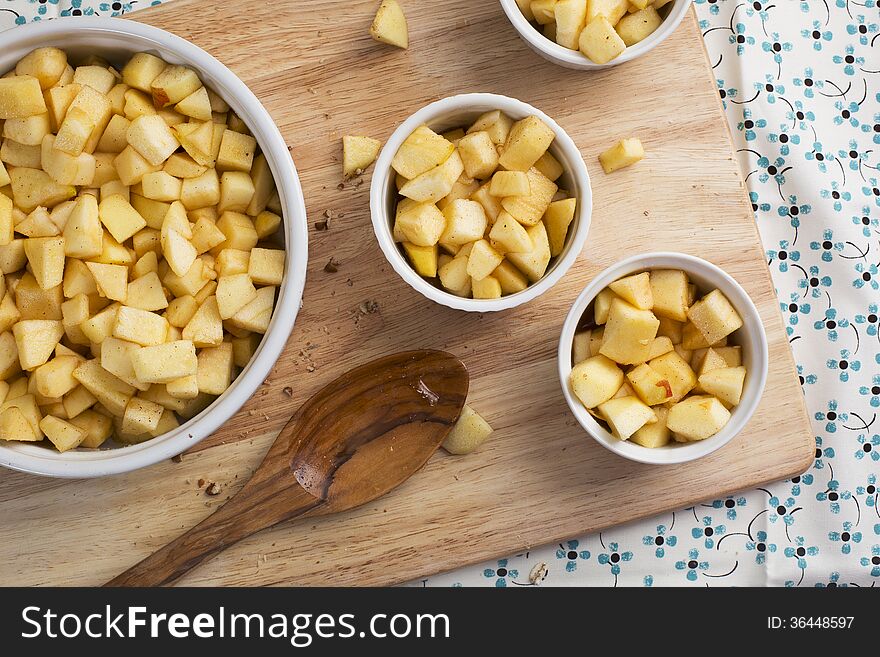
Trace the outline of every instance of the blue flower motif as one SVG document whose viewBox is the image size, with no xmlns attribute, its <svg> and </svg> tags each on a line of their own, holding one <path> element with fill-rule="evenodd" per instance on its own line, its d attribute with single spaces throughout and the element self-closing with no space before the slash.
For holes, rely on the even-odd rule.
<svg viewBox="0 0 880 657">
<path fill-rule="evenodd" d="M 848 34 L 852 36 L 858 35 L 859 43 L 864 46 L 869 45 L 872 39 L 870 35 L 878 34 L 878 24 L 874 23 L 866 23 L 866 17 L 860 14 L 855 16 L 855 23 L 848 24 L 846 28 Z"/>
<path fill-rule="evenodd" d="M 29 4 L 38 4 L 37 12 L 38 16 L 35 19 L 41 16 L 45 16 L 47 13 L 48 6 L 53 5 L 58 5 L 59 0 L 28 0 Z"/>
<path fill-rule="evenodd" d="M 817 167 L 822 173 L 826 173 L 828 170 L 828 164 L 836 159 L 833 153 L 827 150 L 825 150 L 821 142 L 816 141 L 811 145 L 813 146 L 812 150 L 804 154 L 805 159 L 809 161 L 814 161 L 817 163 Z"/>
<path fill-rule="evenodd" d="M 749 540 L 745 545 L 747 550 L 756 552 L 755 561 L 759 566 L 765 563 L 767 553 L 775 553 L 777 550 L 777 545 L 773 543 L 768 543 L 768 536 L 766 531 L 761 530 L 757 531 L 755 540 Z"/>
<path fill-rule="evenodd" d="M 878 497 L 880 497 L 880 487 L 877 486 L 877 475 L 871 472 L 867 477 L 865 485 L 860 485 L 856 487 L 856 494 L 865 496 L 864 502 L 867 507 L 872 508 L 878 508 Z"/>
<path fill-rule="evenodd" d="M 748 46 L 752 46 L 755 45 L 756 41 L 754 37 L 746 34 L 747 30 L 746 26 L 741 23 L 737 23 L 734 27 L 733 33 L 728 38 L 729 44 L 736 44 L 736 52 L 738 56 L 744 55 Z"/>
<path fill-rule="evenodd" d="M 646 575 L 643 579 L 643 583 L 644 587 L 652 587 L 654 582 L 654 579 L 652 575 Z"/>
<path fill-rule="evenodd" d="M 734 99 L 738 94 L 738 90 L 734 87 L 725 87 L 725 82 L 721 79 L 717 79 L 716 82 L 718 89 L 720 98 L 721 98 L 724 109 L 727 109 L 727 99 Z"/>
<path fill-rule="evenodd" d="M 856 459 L 861 460 L 867 456 L 869 456 L 875 462 L 880 460 L 880 435 L 876 434 L 872 435 L 870 439 L 868 439 L 866 434 L 860 434 L 857 439 L 860 446 L 854 455 Z"/>
<path fill-rule="evenodd" d="M 797 287 L 806 291 L 804 295 L 809 294 L 812 298 L 817 299 L 823 296 L 823 288 L 829 288 L 832 284 L 832 280 L 830 276 L 822 275 L 817 265 L 811 265 L 808 270 L 808 277 L 798 280 Z"/>
<path fill-rule="evenodd" d="M 801 30 L 801 36 L 812 41 L 814 50 L 818 51 L 822 51 L 822 41 L 829 42 L 833 40 L 833 33 L 829 30 L 822 30 L 822 23 L 818 20 L 814 20 L 812 23 L 812 30 L 804 29 Z"/>
<path fill-rule="evenodd" d="M 836 211 L 842 210 L 842 206 L 841 199 L 847 202 L 851 200 L 851 193 L 845 190 L 841 191 L 840 187 L 837 181 L 831 181 L 831 190 L 823 189 L 820 192 L 820 196 L 825 199 L 831 199 L 833 202 L 833 206 Z"/>
<path fill-rule="evenodd" d="M 873 197 L 876 205 L 880 208 L 880 184 L 876 178 L 873 177 L 868 180 L 869 185 L 862 186 L 862 193 L 866 196 Z"/>
<path fill-rule="evenodd" d="M 817 241 L 810 241 L 810 248 L 815 251 L 821 251 L 821 259 L 825 262 L 831 262 L 833 258 L 833 252 L 842 252 L 844 248 L 844 243 L 840 241 L 833 241 L 833 232 L 830 228 L 823 231 L 823 239 L 821 242 Z"/>
<path fill-rule="evenodd" d="M 840 350 L 840 358 L 836 360 L 834 359 L 827 359 L 826 366 L 832 370 L 839 370 L 839 377 L 840 381 L 845 382 L 849 380 L 849 371 L 858 372 L 861 368 L 861 362 L 853 358 L 851 352 L 847 349 Z"/>
<path fill-rule="evenodd" d="M 629 551 L 620 552 L 617 542 L 610 542 L 608 548 L 609 552 L 599 554 L 597 558 L 598 563 L 605 565 L 610 564 L 610 568 L 611 572 L 615 577 L 619 575 L 621 571 L 619 563 L 631 561 L 633 557 L 633 553 Z"/>
<path fill-rule="evenodd" d="M 851 492 L 847 490 L 840 490 L 840 485 L 837 480 L 831 479 L 828 483 L 828 489 L 821 491 L 816 495 L 817 502 L 829 502 L 829 510 L 834 514 L 839 514 L 841 509 L 840 504 L 840 500 L 849 500 L 852 496 Z"/>
<path fill-rule="evenodd" d="M 655 546 L 655 556 L 662 559 L 665 555 L 665 546 L 672 548 L 677 544 L 677 537 L 674 535 L 667 535 L 667 527 L 662 524 L 656 526 L 656 534 L 642 537 L 644 546 Z"/>
<path fill-rule="evenodd" d="M 824 82 L 821 80 L 816 80 L 814 77 L 814 72 L 812 67 L 805 67 L 802 77 L 793 77 L 793 84 L 798 87 L 802 87 L 804 97 L 812 99 L 815 94 L 815 90 L 820 90 L 824 88 Z"/>
<path fill-rule="evenodd" d="M 778 496 L 774 496 L 769 499 L 768 504 L 771 507 L 768 513 L 768 519 L 774 524 L 781 519 L 785 525 L 791 526 L 795 520 L 792 514 L 796 503 L 794 497 L 788 497 L 783 503 Z"/>
<path fill-rule="evenodd" d="M 767 255 L 770 260 L 769 264 L 776 260 L 778 270 L 784 273 L 788 271 L 789 267 L 789 262 L 798 262 L 800 259 L 800 252 L 796 250 L 791 250 L 788 240 L 781 240 L 779 243 L 779 248 L 775 250 L 771 250 L 767 251 Z"/>
<path fill-rule="evenodd" d="M 856 324 L 865 324 L 865 331 L 868 336 L 877 336 L 880 331 L 880 316 L 877 303 L 872 303 L 868 306 L 866 314 L 857 314 L 854 319 Z"/>
<path fill-rule="evenodd" d="M 761 91 L 765 92 L 767 101 L 769 104 L 773 104 L 785 93 L 785 89 L 772 74 L 765 74 L 765 83 L 756 82 L 754 85 L 755 89 Z"/>
<path fill-rule="evenodd" d="M 747 503 L 745 496 L 740 496 L 735 498 L 731 497 L 722 500 L 720 499 L 712 501 L 711 507 L 715 509 L 726 509 L 726 517 L 730 520 L 736 520 L 737 516 L 737 507 L 745 507 Z"/>
<path fill-rule="evenodd" d="M 816 444 L 814 468 L 818 470 L 825 468 L 825 460 L 829 460 L 835 458 L 835 450 L 831 447 L 823 447 L 823 439 L 816 435 Z"/>
<path fill-rule="evenodd" d="M 560 544 L 556 551 L 556 558 L 566 560 L 565 568 L 567 572 L 576 572 L 578 559 L 585 560 L 590 559 L 591 553 L 587 550 L 578 550 L 579 540 L 568 540 L 565 545 Z"/>
<path fill-rule="evenodd" d="M 860 386 L 859 393 L 864 396 L 869 396 L 869 403 L 871 407 L 876 408 L 880 407 L 880 374 L 872 376 L 872 386 Z"/>
<path fill-rule="evenodd" d="M 819 554 L 819 549 L 814 546 L 806 546 L 804 537 L 798 535 L 795 539 L 795 546 L 791 547 L 785 547 L 784 552 L 785 556 L 789 558 L 796 558 L 798 567 L 802 570 L 805 570 L 807 566 L 806 556 L 815 556 Z"/>
<path fill-rule="evenodd" d="M 840 149 L 838 152 L 838 156 L 841 161 L 848 161 L 849 168 L 854 171 L 858 171 L 860 167 L 861 161 L 868 158 L 868 151 L 858 151 L 858 142 L 854 140 L 850 140 L 848 150 Z M 855 125 L 858 125 L 857 121 Z"/>
<path fill-rule="evenodd" d="M 815 116 L 814 112 L 805 108 L 802 101 L 796 99 L 793 104 L 794 109 L 786 112 L 786 118 L 801 130 L 806 130 L 809 126 L 809 124 L 815 120 Z"/>
<path fill-rule="evenodd" d="M 702 527 L 696 527 L 692 528 L 691 533 L 694 539 L 704 538 L 704 544 L 707 549 L 713 548 L 717 537 L 724 535 L 726 531 L 725 525 L 713 525 L 713 519 L 709 516 L 702 517 Z"/>
<path fill-rule="evenodd" d="M 846 103 L 838 100 L 833 104 L 837 112 L 833 119 L 834 125 L 841 125 L 848 122 L 852 127 L 858 127 L 860 123 L 856 115 L 860 109 L 860 105 L 855 102 L 850 102 Z"/>
<path fill-rule="evenodd" d="M 851 45 L 847 45 L 844 50 L 844 54 L 840 54 L 832 56 L 832 61 L 836 64 L 843 65 L 843 72 L 848 76 L 854 76 L 856 71 L 856 66 L 861 67 L 864 63 L 864 57 L 855 55 L 855 48 Z"/>
<path fill-rule="evenodd" d="M 849 555 L 852 549 L 852 544 L 856 544 L 861 542 L 862 536 L 861 532 L 852 532 L 853 524 L 846 520 L 842 525 L 842 532 L 832 531 L 828 533 L 828 537 L 831 542 L 841 542 L 841 552 Z"/>
<path fill-rule="evenodd" d="M 873 123 L 862 123 L 861 130 L 866 133 L 873 133 L 873 142 L 876 144 L 880 144 L 880 112 L 873 114 Z"/>
<path fill-rule="evenodd" d="M 83 7 L 83 0 L 70 0 L 70 7 L 61 11 L 60 16 L 92 16 L 96 13 L 93 7 Z"/>
<path fill-rule="evenodd" d="M 483 576 L 490 579 L 495 579 L 495 587 L 503 588 L 508 586 L 508 579 L 512 582 L 519 574 L 517 569 L 508 569 L 508 559 L 499 559 L 497 562 L 497 567 L 493 569 L 489 568 L 483 570 Z"/>
<path fill-rule="evenodd" d="M 872 545 L 871 557 L 860 557 L 860 564 L 864 567 L 871 567 L 870 573 L 872 577 L 880 577 L 880 545 Z"/>
<path fill-rule="evenodd" d="M 767 11 L 775 5 L 766 6 L 768 5 L 758 0 L 755 1 L 748 3 L 745 10 L 747 16 L 751 17 L 757 14 L 762 22 L 768 21 L 769 16 L 769 12 Z M 775 34 L 773 38 L 777 38 Z"/>
<path fill-rule="evenodd" d="M 829 409 L 825 412 L 820 411 L 815 413 L 814 418 L 818 421 L 826 421 L 825 430 L 829 433 L 835 433 L 837 430 L 837 423 L 845 424 L 849 418 L 849 414 L 845 412 L 838 412 L 838 400 L 829 400 L 827 407 Z"/>
<path fill-rule="evenodd" d="M 788 335 L 792 335 L 794 331 L 792 327 L 797 325 L 799 321 L 799 314 L 809 314 L 811 310 L 811 304 L 801 301 L 799 293 L 791 293 L 789 303 L 781 302 L 779 303 L 781 311 L 788 314 L 788 322 L 791 326 L 786 327 Z"/>
<path fill-rule="evenodd" d="M 786 156 L 790 154 L 790 144 L 799 145 L 800 143 L 800 136 L 796 134 L 790 134 L 787 132 L 788 126 L 785 124 L 781 124 L 778 133 L 770 132 L 768 138 L 771 143 L 780 143 L 779 151 L 781 155 Z"/>
<path fill-rule="evenodd" d="M 694 0 L 694 4 L 700 5 L 705 4 L 709 4 L 709 11 L 713 16 L 718 14 L 720 10 L 716 0 Z"/>
<path fill-rule="evenodd" d="M 876 217 L 871 217 L 871 210 L 870 206 L 862 206 L 862 215 L 856 215 L 852 216 L 852 223 L 861 228 L 862 235 L 865 237 L 870 237 L 872 229 L 880 233 L 877 229 L 880 228 L 880 218 Z"/>
<path fill-rule="evenodd" d="M 814 478 L 812 474 L 804 474 L 793 478 L 790 480 L 792 484 L 791 493 L 792 496 L 797 497 L 801 495 L 802 491 L 802 486 L 808 486 L 813 484 Z"/>
<path fill-rule="evenodd" d="M 754 213 L 763 212 L 769 212 L 772 206 L 768 203 L 759 203 L 759 197 L 757 192 L 751 191 L 753 192 L 749 192 L 749 197 L 752 205 L 752 209 Z"/>
<path fill-rule="evenodd" d="M 845 588 L 849 586 L 845 583 L 839 583 L 840 573 L 835 571 L 835 572 L 830 573 L 829 577 L 828 582 L 818 582 L 815 584 L 815 588 L 836 588 L 838 587 Z"/>
<path fill-rule="evenodd" d="M 779 33 L 775 32 L 770 34 L 772 41 L 762 41 L 762 51 L 773 54 L 773 59 L 778 65 L 783 61 L 782 52 L 791 52 L 793 45 L 789 42 L 781 41 Z"/>
<path fill-rule="evenodd" d="M 838 328 L 848 328 L 849 322 L 845 317 L 838 318 L 838 314 L 835 308 L 831 307 L 826 310 L 822 319 L 814 322 L 814 329 L 827 331 L 826 335 L 829 341 L 835 342 L 839 339 Z"/>
<path fill-rule="evenodd" d="M 111 2 L 103 2 L 98 5 L 101 12 L 110 12 L 110 16 L 119 16 L 124 13 L 132 11 L 132 3 L 124 3 L 117 0 Z"/>
<path fill-rule="evenodd" d="M 814 374 L 804 374 L 805 370 L 802 364 L 797 364 L 797 370 L 798 374 L 801 385 L 813 385 L 818 381 L 818 377 Z"/>
<path fill-rule="evenodd" d="M 753 141 L 758 137 L 754 129 L 757 128 L 764 128 L 767 124 L 766 120 L 761 118 L 754 118 L 751 109 L 743 107 L 742 112 L 743 120 L 737 124 L 738 130 L 743 131 L 746 141 Z"/>
<path fill-rule="evenodd" d="M 686 571 L 686 579 L 692 582 L 697 580 L 698 576 L 698 571 L 706 571 L 709 567 L 709 561 L 699 561 L 699 553 L 698 549 L 694 548 L 688 551 L 688 561 L 682 560 L 675 563 L 675 570 Z"/>
<path fill-rule="evenodd" d="M 852 284 L 856 289 L 860 289 L 868 284 L 874 291 L 880 288 L 880 282 L 878 282 L 878 268 L 877 264 L 873 264 L 867 265 L 860 262 L 855 265 L 855 269 L 859 276 L 854 280 Z"/>
</svg>

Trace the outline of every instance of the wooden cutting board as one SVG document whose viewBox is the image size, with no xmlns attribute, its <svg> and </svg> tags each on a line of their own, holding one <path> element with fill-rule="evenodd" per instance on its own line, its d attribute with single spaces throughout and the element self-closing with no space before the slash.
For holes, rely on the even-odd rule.
<svg viewBox="0 0 880 657">
<path fill-rule="evenodd" d="M 467 458 L 438 453 L 424 470 L 384 499 L 342 516 L 281 526 L 237 545 L 183 579 L 189 585 L 387 584 L 407 580 L 648 516 L 800 473 L 810 466 L 814 445 L 798 381 L 745 188 L 736 163 L 715 84 L 694 17 L 689 15 L 672 37 L 642 59 L 599 73 L 573 72 L 543 61 L 521 42 L 496 1 L 404 2 L 412 44 L 407 52 L 373 43 L 367 31 L 378 0 L 281 3 L 178 0 L 132 16 L 187 38 L 222 60 L 252 88 L 273 116 L 289 144 L 302 179 L 310 221 L 310 263 L 302 310 L 285 352 L 269 379 L 237 416 L 178 463 L 167 462 L 127 475 L 84 481 L 51 480 L 8 471 L 0 472 L 0 583 L 92 585 L 108 580 L 204 517 L 244 482 L 290 414 L 312 393 L 346 369 L 390 351 L 426 347 L 444 348 L 462 357 L 472 373 L 471 402 L 497 430 L 487 445 Z M 594 223 L 585 250 L 564 279 L 542 298 L 509 312 L 482 315 L 457 312 L 429 302 L 406 285 L 386 263 L 373 237 L 368 208 L 369 178 L 341 186 L 341 135 L 358 133 L 386 139 L 398 123 L 426 103 L 451 94 L 477 91 L 502 93 L 525 100 L 554 116 L 580 147 L 593 180 Z M 763 402 L 746 431 L 717 453 L 689 465 L 654 467 L 625 461 L 599 446 L 578 426 L 563 400 L 556 373 L 556 347 L 563 319 L 576 296 L 598 271 L 633 252 L 680 250 L 710 259 L 733 275 L 752 296 L 764 320 L 770 345 L 770 370 Z M 639 135 L 648 154 L 638 165 L 606 177 L 596 155 L 622 136 Z M 332 214 L 329 231 L 314 230 L 326 210 Z M 219 483 L 221 495 L 205 495 L 207 482 Z M 337 273 L 323 270 L 331 256 L 339 263 Z"/>
</svg>

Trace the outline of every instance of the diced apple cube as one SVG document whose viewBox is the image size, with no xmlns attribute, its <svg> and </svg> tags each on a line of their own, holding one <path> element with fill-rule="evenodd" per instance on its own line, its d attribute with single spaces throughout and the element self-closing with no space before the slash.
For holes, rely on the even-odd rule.
<svg viewBox="0 0 880 657">
<path fill-rule="evenodd" d="M 456 150 L 440 165 L 423 173 L 404 184 L 399 191 L 402 196 L 421 202 L 436 202 L 448 195 L 464 170 L 462 159 Z"/>
<path fill-rule="evenodd" d="M 443 211 L 443 216 L 445 220 L 445 227 L 439 239 L 440 243 L 460 246 L 482 239 L 487 227 L 487 219 L 482 206 L 475 201 L 464 199 L 458 199 L 448 204 Z"/>
<path fill-rule="evenodd" d="M 467 404 L 465 404 L 456 423 L 442 443 L 442 447 L 451 454 L 458 455 L 468 454 L 476 450 L 491 434 L 493 430 L 486 420 Z"/>
<path fill-rule="evenodd" d="M 599 413 L 608 423 L 614 435 L 623 440 L 627 440 L 638 430 L 647 424 L 657 422 L 657 417 L 653 410 L 635 396 L 626 396 L 606 401 L 598 406 Z"/>
<path fill-rule="evenodd" d="M 408 32 L 406 20 L 402 9 L 396 0 L 382 0 L 370 28 L 370 34 L 374 40 L 404 49 L 408 48 Z"/>
<path fill-rule="evenodd" d="M 419 246 L 409 242 L 402 242 L 401 244 L 413 268 L 419 275 L 431 278 L 437 276 L 438 252 L 438 248 L 436 244 L 431 246 Z M 250 263 L 254 262 L 252 254 Z"/>
<path fill-rule="evenodd" d="M 380 141 L 367 136 L 354 136 L 344 135 L 343 140 L 343 176 L 348 177 L 359 175 L 369 167 L 375 160 L 382 145 Z"/>
<path fill-rule="evenodd" d="M 524 274 L 533 283 L 541 279 L 545 273 L 551 257 L 548 236 L 543 222 L 540 221 L 535 225 L 526 229 L 533 246 L 532 250 L 526 253 L 519 253 L 511 252 L 506 254 L 507 259 Z"/>
<path fill-rule="evenodd" d="M 675 351 L 671 351 L 649 361 L 648 365 L 662 376 L 670 384 L 672 395 L 668 401 L 677 402 L 693 389 L 697 382 L 697 377 L 687 361 Z"/>
<path fill-rule="evenodd" d="M 460 139 L 457 146 L 461 157 L 466 175 L 474 179 L 486 179 L 494 172 L 498 165 L 498 153 L 489 133 L 484 131 L 475 131 L 468 134 Z"/>
<path fill-rule="evenodd" d="M 735 406 L 740 403 L 747 368 L 741 367 L 725 367 L 710 370 L 700 375 L 698 382 L 702 391 L 716 397 L 727 407 Z"/>
<path fill-rule="evenodd" d="M 502 211 L 489 232 L 489 237 L 493 244 L 498 245 L 503 252 L 508 253 L 530 253 L 534 247 L 527 231 L 523 226 L 507 213 Z"/>
<path fill-rule="evenodd" d="M 455 150 L 455 146 L 450 142 L 426 126 L 418 126 L 406 139 L 400 147 L 392 160 L 391 167 L 408 180 L 414 179 L 420 175 L 443 164 Z"/>
<path fill-rule="evenodd" d="M 536 161 L 545 153 L 555 137 L 553 130 L 537 116 L 530 115 L 514 123 L 505 142 L 504 150 L 499 159 L 499 164 L 507 170 L 521 171 L 525 172 L 530 170 Z"/>
<path fill-rule="evenodd" d="M 621 364 L 636 364 L 644 362 L 647 358 L 651 343 L 655 337 L 659 322 L 650 310 L 643 310 L 636 307 L 619 298 L 614 298 L 611 303 L 600 353 Z"/>
<path fill-rule="evenodd" d="M 670 408 L 667 418 L 667 426 L 672 432 L 692 441 L 703 440 L 714 435 L 724 427 L 730 418 L 730 413 L 717 398 L 710 396 L 697 396 L 688 397 Z"/>
<path fill-rule="evenodd" d="M 166 383 L 184 377 L 196 374 L 198 367 L 195 347 L 192 341 L 185 339 L 152 346 L 143 347 L 134 352 L 131 357 L 133 368 L 139 381 L 152 383 Z"/>
<path fill-rule="evenodd" d="M 113 336 L 125 340 L 145 346 L 157 345 L 165 342 L 168 330 L 168 322 L 162 317 L 154 313 L 128 306 L 121 306 L 118 310 L 115 324 L 113 328 Z"/>
<path fill-rule="evenodd" d="M 635 443 L 648 448 L 656 448 L 661 447 L 669 443 L 671 439 L 671 433 L 666 424 L 666 420 L 668 413 L 668 408 L 661 405 L 652 408 L 659 421 L 646 424 L 636 431 L 630 438 L 631 442 Z"/>
<path fill-rule="evenodd" d="M 610 283 L 608 287 L 617 295 L 634 306 L 643 310 L 651 310 L 653 306 L 653 298 L 649 275 L 646 271 L 638 274 L 625 277 Z"/>
<path fill-rule="evenodd" d="M 530 191 L 528 195 L 506 197 L 501 200 L 502 207 L 519 222 L 528 226 L 533 226 L 539 222 L 548 208 L 557 189 L 557 185 L 548 179 L 536 169 L 532 168 L 527 171 Z"/>
<path fill-rule="evenodd" d="M 198 368 L 197 377 L 199 391 L 207 394 L 220 395 L 230 386 L 234 365 L 232 343 L 224 342 L 216 346 L 202 349 L 198 355 Z"/>
<path fill-rule="evenodd" d="M 743 325 L 742 319 L 734 307 L 720 290 L 715 289 L 691 306 L 687 312 L 687 316 L 709 345 L 715 344 Z"/>
<path fill-rule="evenodd" d="M 13 333 L 21 367 L 25 370 L 33 370 L 47 361 L 64 333 L 62 322 L 58 320 L 22 320 L 13 326 Z"/>
<path fill-rule="evenodd" d="M 638 138 L 627 138 L 621 140 L 616 144 L 599 155 L 599 159 L 605 173 L 609 174 L 617 170 L 631 165 L 643 159 L 645 154 L 643 146 Z"/>
<path fill-rule="evenodd" d="M 588 409 L 593 408 L 611 399 L 624 382 L 624 374 L 613 361 L 602 355 L 597 355 L 578 362 L 572 369 L 569 380 L 573 393 Z"/>
<path fill-rule="evenodd" d="M 285 254 L 284 250 L 274 249 L 255 248 L 251 250 L 248 266 L 248 274 L 253 282 L 259 285 L 280 285 L 283 279 L 285 258 Z"/>
<path fill-rule="evenodd" d="M 577 202 L 574 197 L 551 202 L 548 206 L 543 217 L 547 232 L 552 257 L 560 255 L 563 250 L 569 227 L 574 218 Z"/>
</svg>

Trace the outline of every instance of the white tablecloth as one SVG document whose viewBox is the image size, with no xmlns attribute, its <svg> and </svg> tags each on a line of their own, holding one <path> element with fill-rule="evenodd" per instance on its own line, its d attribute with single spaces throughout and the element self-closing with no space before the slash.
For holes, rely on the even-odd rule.
<svg viewBox="0 0 880 657">
<path fill-rule="evenodd" d="M 877 476 L 880 469 L 880 271 L 880 12 L 876 0 L 694 0 L 772 272 L 816 435 L 816 459 L 812 468 L 800 477 L 643 521 L 430 578 L 413 584 L 466 586 L 593 585 L 671 585 L 872 586 L 880 580 L 880 511 Z M 0 29 L 60 15 L 116 15 L 157 2 L 105 2 L 98 0 L 5 0 L 0 5 Z"/>
</svg>

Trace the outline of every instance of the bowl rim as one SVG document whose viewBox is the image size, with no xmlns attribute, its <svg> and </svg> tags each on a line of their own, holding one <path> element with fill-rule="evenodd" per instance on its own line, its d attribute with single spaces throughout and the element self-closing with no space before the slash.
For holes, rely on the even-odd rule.
<svg viewBox="0 0 880 657">
<path fill-rule="evenodd" d="M 375 163 L 370 190 L 370 212 L 375 236 L 386 259 L 399 276 L 422 295 L 435 302 L 454 309 L 475 312 L 492 312 L 513 308 L 536 298 L 554 286 L 569 269 L 582 251 L 589 232 L 592 212 L 592 191 L 589 173 L 580 151 L 574 141 L 560 125 L 543 111 L 521 100 L 499 94 L 480 92 L 452 95 L 433 102 L 415 112 L 396 128 L 383 147 Z M 386 201 L 386 193 L 394 178 L 391 162 L 399 147 L 415 128 L 456 112 L 490 111 L 496 108 L 515 117 L 533 115 L 542 119 L 555 133 L 554 141 L 572 168 L 566 170 L 577 194 L 576 228 L 563 251 L 556 259 L 551 270 L 537 282 L 529 285 L 525 290 L 496 299 L 475 299 L 460 297 L 436 287 L 416 273 L 393 240 L 391 216 Z"/>
<path fill-rule="evenodd" d="M 4 51 L 13 63 L 29 49 L 48 45 L 72 36 L 79 40 L 103 35 L 118 39 L 119 50 L 134 52 L 149 50 L 164 52 L 169 60 L 177 59 L 196 69 L 209 86 L 228 102 L 253 133 L 270 166 L 282 206 L 285 244 L 285 270 L 270 325 L 253 357 L 226 391 L 199 413 L 173 430 L 143 443 L 102 450 L 77 450 L 61 453 L 31 445 L 0 446 L 0 465 L 23 472 L 61 478 L 89 478 L 127 472 L 151 465 L 181 453 L 213 433 L 235 414 L 260 386 L 283 351 L 299 310 L 305 283 L 308 255 L 308 235 L 305 203 L 299 177 L 283 136 L 268 112 L 249 88 L 225 65 L 196 45 L 170 32 L 130 20 L 104 17 L 65 17 L 21 26 L 4 33 Z"/>
<path fill-rule="evenodd" d="M 519 8 L 515 0 L 499 0 L 507 17 L 522 39 L 534 50 L 549 60 L 570 68 L 586 70 L 606 69 L 635 59 L 647 53 L 658 45 L 677 29 L 693 0 L 673 0 L 673 5 L 660 27 L 643 41 L 628 47 L 620 56 L 604 64 L 597 64 L 579 52 L 562 46 L 550 40 L 531 25 Z"/>
<path fill-rule="evenodd" d="M 762 398 L 769 367 L 768 345 L 765 330 L 758 311 L 750 297 L 735 279 L 717 265 L 696 256 L 679 252 L 664 251 L 637 254 L 621 260 L 602 270 L 583 290 L 572 305 L 565 319 L 559 340 L 557 362 L 560 386 L 569 407 L 583 429 L 598 443 L 607 449 L 625 458 L 642 463 L 659 465 L 684 463 L 703 457 L 723 447 L 742 431 L 752 417 Z M 743 318 L 744 337 L 749 335 L 752 346 L 746 346 L 746 339 L 740 343 L 744 351 L 749 350 L 748 356 L 752 361 L 741 403 L 735 408 L 727 425 L 718 433 L 702 441 L 681 444 L 671 447 L 649 448 L 616 438 L 596 421 L 570 390 L 569 376 L 573 367 L 571 363 L 574 336 L 581 317 L 600 290 L 621 277 L 642 271 L 663 268 L 680 268 L 689 274 L 710 280 L 723 291 Z"/>
</svg>

